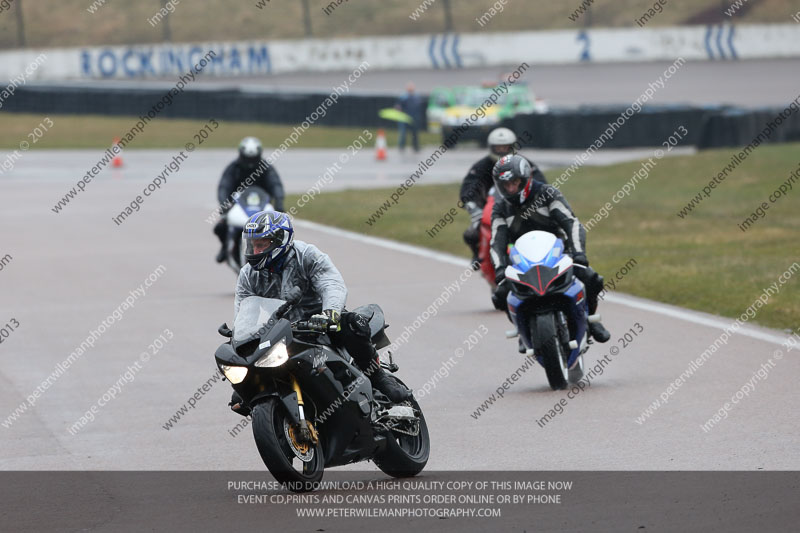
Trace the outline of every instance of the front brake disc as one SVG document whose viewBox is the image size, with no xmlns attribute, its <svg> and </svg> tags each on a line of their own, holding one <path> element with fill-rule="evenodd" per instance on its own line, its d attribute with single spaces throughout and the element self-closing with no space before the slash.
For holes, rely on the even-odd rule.
<svg viewBox="0 0 800 533">
<path fill-rule="evenodd" d="M 298 438 L 298 428 L 289 424 L 287 420 L 284 420 L 284 432 L 290 448 L 296 457 L 304 462 L 310 462 L 314 456 L 314 448 L 307 442 L 300 442 Z"/>
</svg>

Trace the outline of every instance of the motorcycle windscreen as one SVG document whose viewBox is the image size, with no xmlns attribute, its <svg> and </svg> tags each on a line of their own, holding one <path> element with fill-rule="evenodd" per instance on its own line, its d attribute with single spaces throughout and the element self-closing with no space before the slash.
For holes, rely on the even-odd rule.
<svg viewBox="0 0 800 533">
<path fill-rule="evenodd" d="M 244 190 L 236 200 L 248 211 L 253 209 L 258 210 L 262 207 L 270 202 L 270 197 L 268 193 L 260 187 L 252 186 Z"/>
<path fill-rule="evenodd" d="M 250 296 L 241 301 L 239 310 L 234 322 L 234 332 L 233 341 L 237 344 L 243 343 L 256 337 L 260 338 L 263 332 L 262 327 L 267 323 L 274 313 L 284 302 L 283 300 L 254 296 Z"/>
<path fill-rule="evenodd" d="M 519 270 L 524 272 L 530 269 L 537 264 L 542 264 L 548 267 L 553 267 L 557 265 L 563 254 L 564 245 L 562 240 L 549 232 L 537 231 L 532 231 L 525 234 L 516 241 L 509 253 L 509 258 L 512 264 Z"/>
</svg>

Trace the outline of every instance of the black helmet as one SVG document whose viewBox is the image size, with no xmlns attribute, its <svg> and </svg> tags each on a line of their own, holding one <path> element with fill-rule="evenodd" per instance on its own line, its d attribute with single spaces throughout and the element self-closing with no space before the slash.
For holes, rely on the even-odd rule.
<svg viewBox="0 0 800 533">
<path fill-rule="evenodd" d="M 242 233 L 242 246 L 247 261 L 253 269 L 259 271 L 265 268 L 276 269 L 282 268 L 285 256 L 293 246 L 293 228 L 290 218 L 284 213 L 272 211 L 261 211 L 251 216 L 246 224 Z"/>
<path fill-rule="evenodd" d="M 239 161 L 241 165 L 250 170 L 254 169 L 260 165 L 263 148 L 260 140 L 254 137 L 245 137 L 240 143 L 238 151 L 239 151 Z"/>
<path fill-rule="evenodd" d="M 519 155 L 508 155 L 501 158 L 494 166 L 492 172 L 492 176 L 496 190 L 505 200 L 513 205 L 522 205 L 531 194 L 533 169 L 527 159 Z"/>
</svg>

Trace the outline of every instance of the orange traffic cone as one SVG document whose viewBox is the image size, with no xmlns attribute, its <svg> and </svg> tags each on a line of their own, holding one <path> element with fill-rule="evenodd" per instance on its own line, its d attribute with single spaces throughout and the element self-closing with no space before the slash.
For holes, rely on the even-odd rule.
<svg viewBox="0 0 800 533">
<path fill-rule="evenodd" d="M 380 128 L 377 132 L 376 143 L 376 160 L 386 160 L 387 156 L 387 143 L 384 130 Z"/>
<path fill-rule="evenodd" d="M 123 166 L 123 163 L 121 153 L 119 153 L 113 157 L 112 161 L 112 165 L 114 168 L 118 168 Z M 113 140 L 112 149 L 114 145 L 118 146 L 120 139 L 119 137 L 115 137 Z"/>
</svg>

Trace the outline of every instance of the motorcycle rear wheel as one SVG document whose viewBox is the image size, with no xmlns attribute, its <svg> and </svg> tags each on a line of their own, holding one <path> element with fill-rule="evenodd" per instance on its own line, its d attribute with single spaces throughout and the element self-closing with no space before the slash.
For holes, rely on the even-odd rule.
<svg viewBox="0 0 800 533">
<path fill-rule="evenodd" d="M 394 432 L 388 437 L 387 448 L 372 460 L 379 469 L 388 475 L 397 478 L 414 476 L 420 473 L 426 465 L 430 454 L 430 439 L 427 425 L 421 409 L 415 398 L 408 401 L 413 409 L 419 413 L 419 432 L 415 436 Z M 399 379 L 389 376 L 394 379 L 402 384 Z"/>
<path fill-rule="evenodd" d="M 293 450 L 301 451 L 287 436 L 287 431 L 292 425 L 285 407 L 277 398 L 272 397 L 254 407 L 252 411 L 252 422 L 254 438 L 260 455 L 266 466 L 275 479 L 294 492 L 307 492 L 317 488 L 323 475 L 325 462 L 319 440 L 305 449 L 306 461 L 301 460 Z"/>
</svg>

